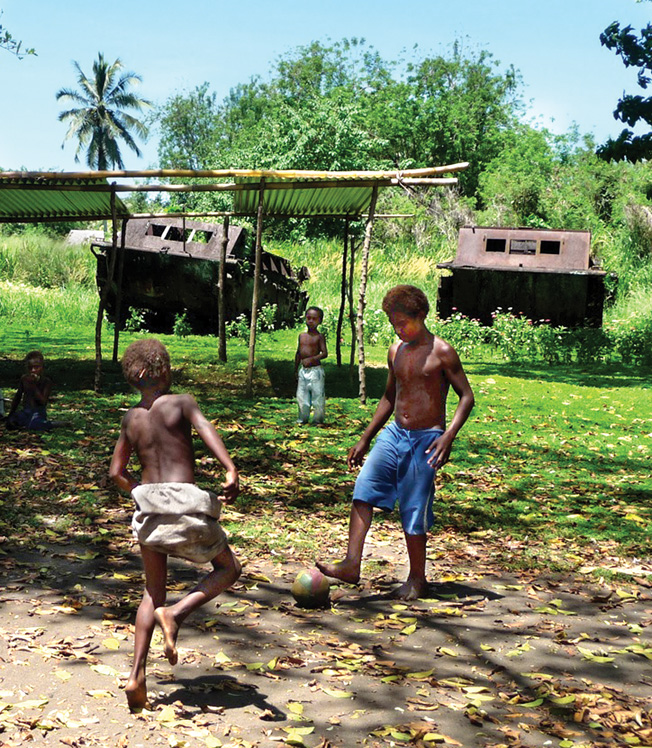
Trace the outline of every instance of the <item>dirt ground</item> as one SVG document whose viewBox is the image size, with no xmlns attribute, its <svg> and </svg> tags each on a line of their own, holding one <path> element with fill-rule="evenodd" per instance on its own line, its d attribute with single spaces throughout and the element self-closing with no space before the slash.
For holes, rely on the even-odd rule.
<svg viewBox="0 0 652 748">
<path fill-rule="evenodd" d="M 42 544 L 34 548 L 13 547 L 5 538 L 0 550 L 0 746 L 212 747 L 289 745 L 326 746 L 579 746 L 652 745 L 652 575 L 652 569 L 632 560 L 625 581 L 602 581 L 586 574 L 508 573 L 492 566 L 488 539 L 434 536 L 429 546 L 429 570 L 434 581 L 429 598 L 405 605 L 390 598 L 391 585 L 405 575 L 403 542 L 394 525 L 375 523 L 366 549 L 365 580 L 360 586 L 332 586 L 329 610 L 298 609 L 288 590 L 301 565 L 284 560 L 246 563 L 239 584 L 187 621 L 179 638 L 179 663 L 172 668 L 164 658 L 158 631 L 150 655 L 148 681 L 152 710 L 131 715 L 122 690 L 130 666 L 134 615 L 142 585 L 138 554 L 102 556 L 89 548 Z M 188 563 L 173 561 L 171 565 L 171 600 L 195 583 L 199 571 Z"/>
</svg>

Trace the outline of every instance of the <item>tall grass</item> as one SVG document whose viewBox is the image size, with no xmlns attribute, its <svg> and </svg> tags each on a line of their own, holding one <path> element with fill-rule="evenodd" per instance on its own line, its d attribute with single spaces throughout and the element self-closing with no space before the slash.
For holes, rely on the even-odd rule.
<svg viewBox="0 0 652 748">
<path fill-rule="evenodd" d="M 96 315 L 98 299 L 95 283 L 95 259 L 87 247 L 66 245 L 64 241 L 36 233 L 17 236 L 0 236 L 0 318 L 4 324 L 17 323 L 32 326 L 46 326 L 93 323 Z"/>
<path fill-rule="evenodd" d="M 42 326 L 62 324 L 93 324 L 97 314 L 98 296 L 96 291 L 78 285 L 65 288 L 43 288 L 22 283 L 0 280 L 0 320 L 5 324 L 16 323 L 35 326 Z"/>
<path fill-rule="evenodd" d="M 0 279 L 45 288 L 64 288 L 78 286 L 94 290 L 96 261 L 88 247 L 66 245 L 63 240 L 51 238 L 41 234 L 27 234 L 19 236 L 0 237 Z"/>
</svg>

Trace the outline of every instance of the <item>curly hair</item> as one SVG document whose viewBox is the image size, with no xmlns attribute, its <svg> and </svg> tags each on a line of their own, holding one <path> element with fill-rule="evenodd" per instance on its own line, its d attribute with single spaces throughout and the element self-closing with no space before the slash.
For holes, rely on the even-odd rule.
<svg viewBox="0 0 652 748">
<path fill-rule="evenodd" d="M 323 322 L 324 316 L 324 314 L 323 309 L 317 306 L 311 305 L 313 306 L 309 306 L 306 310 L 306 315 L 310 310 L 317 312 L 320 318 L 320 322 Z"/>
<path fill-rule="evenodd" d="M 157 379 L 170 372 L 170 360 L 168 352 L 164 345 L 158 340 L 150 338 L 136 341 L 128 346 L 122 357 L 122 369 L 126 380 L 132 385 L 136 386 L 138 382 L 144 378 Z"/>
<path fill-rule="evenodd" d="M 41 351 L 37 350 L 32 350 L 27 353 L 24 358 L 25 365 L 32 360 L 40 360 L 43 365 L 45 361 L 44 356 Z"/>
<path fill-rule="evenodd" d="M 430 307 L 428 300 L 424 292 L 420 289 L 411 285 L 398 285 L 389 290 L 383 299 L 382 306 L 383 311 L 388 315 L 395 312 L 399 312 L 407 315 L 410 317 L 416 317 L 423 313 L 424 317 L 428 314 Z"/>
</svg>

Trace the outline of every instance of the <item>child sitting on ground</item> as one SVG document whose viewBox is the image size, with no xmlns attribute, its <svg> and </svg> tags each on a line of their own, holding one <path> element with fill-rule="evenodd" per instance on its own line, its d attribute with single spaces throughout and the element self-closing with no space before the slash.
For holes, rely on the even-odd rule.
<svg viewBox="0 0 652 748">
<path fill-rule="evenodd" d="M 349 450 L 347 461 L 350 469 L 361 464 L 372 440 L 393 414 L 395 418 L 380 434 L 355 483 L 350 519 L 347 554 L 343 560 L 330 563 L 317 563 L 318 568 L 326 575 L 351 583 L 358 583 L 365 537 L 370 527 L 374 507 L 390 512 L 398 500 L 409 560 L 408 580 L 393 593 L 395 597 L 408 600 L 420 598 L 428 591 L 425 570 L 427 533 L 434 523 L 433 507 L 435 471 L 448 461 L 453 441 L 467 419 L 474 405 L 474 396 L 456 351 L 447 343 L 434 335 L 424 326 L 430 303 L 424 293 L 414 286 L 402 285 L 389 290 L 383 301 L 383 308 L 401 342 L 393 344 L 388 350 L 388 377 L 385 391 L 369 424 L 357 444 Z M 450 385 L 460 399 L 450 424 L 446 427 L 446 399 Z"/>
<path fill-rule="evenodd" d="M 323 312 L 321 308 L 312 305 L 306 311 L 305 319 L 307 331 L 299 335 L 297 350 L 295 356 L 295 377 L 298 383 L 296 395 L 298 406 L 298 424 L 308 424 L 311 407 L 313 410 L 313 425 L 323 425 L 325 418 L 325 373 L 320 362 L 327 357 L 327 349 L 324 335 L 316 329 L 323 320 Z"/>
<path fill-rule="evenodd" d="M 43 354 L 36 349 L 26 354 L 25 361 L 27 371 L 21 378 L 7 417 L 7 429 L 25 429 L 41 431 L 52 429 L 54 424 L 47 419 L 46 411 L 52 388 L 52 382 L 44 373 L 45 363 Z M 22 402 L 22 408 L 18 408 Z"/>
<path fill-rule="evenodd" d="M 218 521 L 222 504 L 214 492 L 201 490 L 195 483 L 191 427 L 195 428 L 200 437 L 226 470 L 226 481 L 222 485 L 224 500 L 235 499 L 239 491 L 239 475 L 220 436 L 201 412 L 194 398 L 187 394 L 169 394 L 171 375 L 169 354 L 158 340 L 146 339 L 131 344 L 124 353 L 122 364 L 125 379 L 140 392 L 140 402 L 125 414 L 110 466 L 110 476 L 122 491 L 131 492 L 136 504 L 132 522 L 134 536 L 139 540 L 145 575 L 145 591 L 136 616 L 133 665 L 125 688 L 129 707 L 133 710 L 148 706 L 146 682 L 146 662 L 155 623 L 161 627 L 164 640 L 164 653 L 172 666 L 178 661 L 176 642 L 181 624 L 188 615 L 232 585 L 240 576 L 241 566 L 228 544 L 225 534 Z M 166 608 L 167 556 L 183 558 L 199 563 L 211 562 L 213 569 L 184 598 Z M 137 453 L 142 473 L 140 482 L 127 470 L 132 451 Z"/>
</svg>

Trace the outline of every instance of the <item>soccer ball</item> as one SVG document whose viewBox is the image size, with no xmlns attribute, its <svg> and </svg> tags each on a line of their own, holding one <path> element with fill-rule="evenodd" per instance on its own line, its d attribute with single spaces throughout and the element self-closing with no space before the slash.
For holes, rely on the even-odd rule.
<svg viewBox="0 0 652 748">
<path fill-rule="evenodd" d="M 298 605 L 305 608 L 313 608 L 326 607 L 329 603 L 330 584 L 328 580 L 317 568 L 307 570 L 303 570 L 299 572 L 294 581 L 291 588 L 291 592 Z"/>
</svg>

